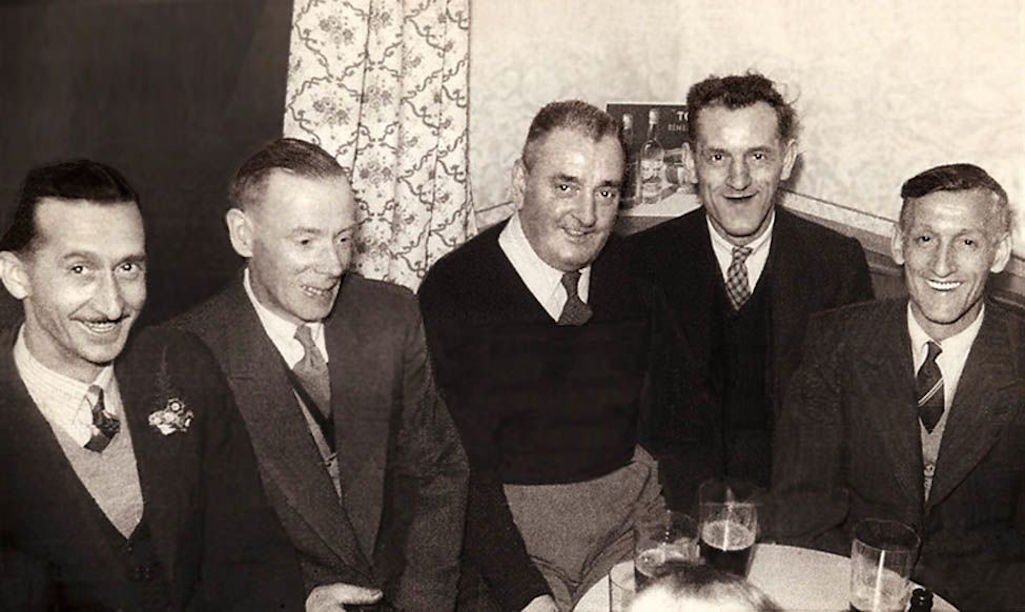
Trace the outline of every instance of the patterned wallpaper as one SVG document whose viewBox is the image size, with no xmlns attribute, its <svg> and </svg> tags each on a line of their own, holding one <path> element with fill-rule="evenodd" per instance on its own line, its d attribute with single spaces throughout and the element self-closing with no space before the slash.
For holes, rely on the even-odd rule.
<svg viewBox="0 0 1025 612">
<path fill-rule="evenodd" d="M 515 5 L 495 0 L 473 0 L 471 28 L 471 179 L 481 227 L 508 216 L 508 176 L 532 115 L 544 102 L 574 96 L 602 106 L 607 101 L 682 101 L 690 84 L 706 76 L 755 69 L 780 82 L 797 107 L 802 121 L 800 170 L 789 186 L 795 193 L 893 220 L 897 214 L 901 181 L 934 164 L 966 160 L 983 166 L 1005 186 L 1019 215 L 1016 227 L 1017 254 L 1025 254 L 1025 34 L 1025 0 L 831 0 L 735 0 L 727 4 L 703 0 L 518 0 Z"/>
</svg>

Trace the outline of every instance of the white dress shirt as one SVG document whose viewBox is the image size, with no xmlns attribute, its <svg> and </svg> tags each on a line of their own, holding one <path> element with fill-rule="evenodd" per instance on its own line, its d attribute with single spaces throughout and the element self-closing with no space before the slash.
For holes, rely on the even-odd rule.
<svg viewBox="0 0 1025 612">
<path fill-rule="evenodd" d="M 770 250 L 774 226 L 775 214 L 774 209 L 770 214 L 769 224 L 763 234 L 745 246 L 752 249 L 744 264 L 747 270 L 749 285 L 749 290 L 752 294 L 764 270 Z M 706 215 L 713 251 L 720 268 L 724 283 L 727 281 L 729 267 L 732 262 L 734 245 L 727 241 L 716 229 Z"/>
<path fill-rule="evenodd" d="M 500 234 L 498 240 L 499 246 L 529 290 L 553 320 L 558 321 L 568 298 L 565 288 L 560 284 L 564 272 L 551 267 L 540 258 L 530 244 L 525 235 L 517 211 Z M 588 302 L 591 265 L 580 270 L 581 274 L 578 284 L 578 295 L 584 303 Z"/>
<path fill-rule="evenodd" d="M 254 307 L 263 328 L 287 364 L 289 368 L 293 368 L 305 356 L 305 350 L 300 342 L 294 338 L 299 325 L 289 321 L 262 305 L 253 292 L 248 268 L 246 268 L 243 277 L 243 283 L 245 291 Z M 325 361 L 329 361 L 324 334 L 324 322 L 303 323 L 310 328 L 313 340 Z"/>
<path fill-rule="evenodd" d="M 112 365 L 104 367 L 92 383 L 84 383 L 47 368 L 34 357 L 27 347 L 24 337 L 24 325 L 21 326 L 13 351 L 13 356 L 16 368 L 31 398 L 51 427 L 57 427 L 83 448 L 98 430 L 92 423 L 92 409 L 86 397 L 90 385 L 96 385 L 104 389 L 104 411 L 117 418 L 122 412 L 122 403 Z"/>
</svg>

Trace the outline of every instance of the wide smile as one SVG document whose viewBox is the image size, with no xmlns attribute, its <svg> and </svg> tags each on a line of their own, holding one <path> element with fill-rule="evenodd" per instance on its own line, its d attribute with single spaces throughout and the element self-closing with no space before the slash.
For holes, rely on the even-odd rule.
<svg viewBox="0 0 1025 612">
<path fill-rule="evenodd" d="M 740 204 L 746 203 L 752 201 L 757 194 L 757 192 L 754 193 L 746 194 L 731 195 L 733 194 L 723 195 L 724 199 L 731 203 Z"/>
<path fill-rule="evenodd" d="M 84 328 L 94 335 L 102 337 L 107 337 L 119 334 L 123 323 L 127 320 L 128 317 L 124 317 L 114 321 L 109 320 L 95 321 L 82 320 L 78 321 Z"/>
<path fill-rule="evenodd" d="M 926 279 L 926 283 L 932 290 L 943 292 L 949 292 L 955 290 L 960 287 L 963 283 L 962 281 L 954 281 L 950 280 L 944 281 L 933 279 Z"/>
<path fill-rule="evenodd" d="M 300 285 L 302 291 L 308 296 L 313 298 L 320 299 L 331 297 L 337 284 L 335 283 L 326 288 L 316 287 L 304 284 Z"/>
<path fill-rule="evenodd" d="M 589 230 L 578 230 L 564 227 L 562 230 L 569 238 L 575 241 L 582 241 L 588 238 L 593 232 Z"/>
</svg>

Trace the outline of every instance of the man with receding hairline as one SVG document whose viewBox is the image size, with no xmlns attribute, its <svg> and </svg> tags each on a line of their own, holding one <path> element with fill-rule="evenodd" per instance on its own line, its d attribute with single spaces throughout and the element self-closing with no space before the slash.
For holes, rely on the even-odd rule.
<svg viewBox="0 0 1025 612">
<path fill-rule="evenodd" d="M 770 528 L 778 538 L 849 553 L 852 529 L 859 520 L 869 517 L 899 520 L 915 529 L 923 541 L 913 577 L 962 609 L 1020 609 L 1025 593 L 1022 578 L 1025 574 L 1025 320 L 985 297 L 988 275 L 1002 271 L 1011 257 L 1010 211 L 1005 190 L 981 168 L 970 164 L 951 164 L 928 169 L 903 183 L 901 215 L 892 237 L 892 258 L 903 267 L 909 298 L 853 305 L 813 317 L 802 365 L 795 373 L 777 432 L 773 485 L 776 524 Z"/>
<path fill-rule="evenodd" d="M 247 261 L 244 270 L 220 293 L 183 316 L 178 323 L 197 333 L 210 347 L 225 372 L 251 434 L 267 493 L 298 555 L 304 581 L 307 612 L 344 609 L 433 611 L 453 608 L 466 495 L 467 462 L 447 409 L 434 388 L 417 302 L 407 289 L 348 272 L 357 230 L 355 197 L 341 165 L 319 146 L 297 139 L 281 138 L 265 145 L 243 163 L 231 184 L 226 222 L 232 247 Z"/>
<path fill-rule="evenodd" d="M 638 513 L 662 505 L 654 460 L 638 443 L 642 408 L 673 386 L 660 376 L 659 367 L 683 361 L 662 354 L 660 340 L 673 347 L 658 294 L 650 285 L 634 282 L 621 247 L 611 233 L 616 218 L 625 159 L 613 117 L 580 100 L 549 103 L 533 118 L 521 156 L 512 170 L 516 212 L 506 223 L 490 228 L 443 258 L 427 274 L 419 293 L 437 378 L 464 440 L 472 469 L 460 610 L 566 610 L 615 563 L 632 553 L 632 525 Z"/>
<path fill-rule="evenodd" d="M 797 365 L 807 323 L 811 313 L 873 297 L 864 251 L 856 240 L 792 214 L 779 205 L 781 187 L 790 177 L 798 157 L 796 113 L 770 80 L 757 73 L 708 78 L 692 86 L 687 96 L 688 140 L 683 152 L 684 166 L 703 207 L 631 237 L 634 259 L 640 273 L 652 279 L 664 292 L 680 326 L 707 372 L 714 398 L 714 409 L 701 416 L 701 431 L 687 431 L 685 426 L 665 429 L 664 436 L 691 435 L 701 443 L 660 462 L 670 506 L 687 509 L 695 502 L 697 486 L 708 477 L 743 479 L 767 488 L 770 482 L 773 432 L 790 377 Z"/>
</svg>

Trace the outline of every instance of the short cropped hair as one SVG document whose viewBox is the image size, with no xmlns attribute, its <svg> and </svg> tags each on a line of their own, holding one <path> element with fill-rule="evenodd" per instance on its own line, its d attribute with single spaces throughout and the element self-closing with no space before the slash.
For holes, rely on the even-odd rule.
<svg viewBox="0 0 1025 612">
<path fill-rule="evenodd" d="M 306 178 L 323 179 L 346 178 L 346 173 L 334 157 L 318 146 L 303 140 L 285 137 L 277 139 L 266 144 L 244 161 L 236 173 L 229 187 L 228 199 L 230 207 L 244 210 L 258 203 L 266 186 L 267 179 L 271 172 L 278 170 Z"/>
<path fill-rule="evenodd" d="M 759 612 L 776 612 L 782 609 L 759 589 L 744 578 L 706 565 L 682 564 L 672 571 L 649 583 L 641 592 L 658 589 L 665 589 L 674 600 L 695 599 L 700 601 L 719 605 L 726 609 L 739 606 L 748 606 Z"/>
<path fill-rule="evenodd" d="M 529 171 L 534 161 L 534 153 L 537 144 L 554 131 L 558 129 L 573 130 L 586 136 L 597 142 L 608 136 L 615 137 L 622 145 L 616 120 L 606 112 L 592 105 L 579 100 L 569 100 L 549 103 L 542 108 L 532 120 L 522 152 L 522 161 Z"/>
<path fill-rule="evenodd" d="M 696 142 L 697 136 L 696 119 L 701 109 L 720 106 L 730 110 L 745 108 L 760 102 L 764 102 L 773 108 L 777 116 L 778 134 L 784 141 L 796 138 L 798 128 L 795 109 L 782 96 L 777 90 L 773 81 L 756 72 L 750 72 L 743 75 L 734 75 L 723 77 L 711 76 L 693 85 L 688 92 L 686 102 L 688 120 L 687 131 L 690 142 Z"/>
<path fill-rule="evenodd" d="M 902 206 L 900 214 L 900 226 L 903 231 L 910 225 L 911 202 L 938 191 L 958 191 L 979 190 L 988 192 L 991 196 L 993 205 L 993 220 L 998 231 L 1004 234 L 1011 232 L 1012 217 L 1007 194 L 1003 187 L 984 170 L 976 165 L 964 163 L 937 166 L 924 171 L 904 182 L 901 189 Z"/>
<path fill-rule="evenodd" d="M 119 171 L 108 165 L 87 159 L 76 159 L 37 167 L 29 170 L 22 183 L 12 222 L 0 242 L 0 251 L 23 253 L 31 249 L 37 237 L 36 211 L 40 202 L 48 198 L 71 201 L 82 200 L 101 205 L 130 203 L 139 204 L 139 195 Z"/>
</svg>

